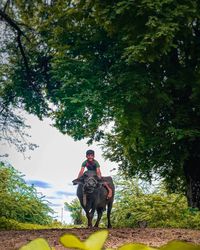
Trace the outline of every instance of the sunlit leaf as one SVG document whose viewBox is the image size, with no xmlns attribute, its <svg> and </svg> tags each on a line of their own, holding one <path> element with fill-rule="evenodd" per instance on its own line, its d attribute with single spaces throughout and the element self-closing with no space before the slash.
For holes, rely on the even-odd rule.
<svg viewBox="0 0 200 250">
<path fill-rule="evenodd" d="M 84 241 L 79 240 L 75 235 L 70 234 L 66 234 L 60 237 L 60 241 L 62 245 L 68 248 L 71 248 L 83 250 L 99 250 L 103 249 L 103 246 L 106 240 L 108 235 L 108 231 L 106 230 L 101 230 L 103 231 L 99 231 L 92 234 Z M 195 245 L 190 243 L 186 243 L 182 241 L 173 241 L 159 248 L 153 248 L 149 246 L 143 244 L 135 243 L 130 243 L 126 244 L 116 249 L 121 250 L 200 250 L 200 245 Z M 32 241 L 25 246 L 19 249 L 21 250 L 53 250 L 44 239 L 40 238 L 39 238 Z M 111 248 L 106 248 L 106 250 L 114 250 Z"/>
<path fill-rule="evenodd" d="M 161 247 L 160 246 L 160 250 L 200 250 L 200 245 L 195 245 L 191 243 L 188 243 L 180 241 L 171 241 L 173 242 L 169 242 L 168 244 Z"/>
<path fill-rule="evenodd" d="M 93 249 L 98 250 L 102 249 L 103 246 L 106 240 L 108 235 L 108 231 L 107 230 L 104 230 L 96 232 L 89 236 L 89 237 L 85 242 L 85 246 L 86 244 L 87 249 L 91 249 L 91 250 Z"/>
<path fill-rule="evenodd" d="M 19 250 L 52 250 L 52 248 L 48 245 L 47 241 L 41 238 L 37 238 L 26 245 L 20 248 Z"/>
<path fill-rule="evenodd" d="M 85 241 L 84 242 L 79 240 L 76 236 L 67 234 L 60 237 L 60 242 L 66 247 L 79 249 L 86 250 L 90 250 L 94 249 L 97 250 L 101 250 L 106 239 L 108 235 L 108 232 L 105 230 L 101 230 L 103 231 L 96 232 L 89 236 L 89 238 Z"/>
<path fill-rule="evenodd" d="M 155 250 L 157 249 L 141 244 L 137 244 L 138 243 L 134 244 L 126 244 L 122 246 L 119 248 L 117 249 L 120 250 Z"/>
<path fill-rule="evenodd" d="M 66 234 L 60 237 L 60 241 L 62 245 L 69 248 L 73 248 L 85 250 L 87 249 L 84 242 L 80 241 L 76 236 L 68 234 Z"/>
</svg>

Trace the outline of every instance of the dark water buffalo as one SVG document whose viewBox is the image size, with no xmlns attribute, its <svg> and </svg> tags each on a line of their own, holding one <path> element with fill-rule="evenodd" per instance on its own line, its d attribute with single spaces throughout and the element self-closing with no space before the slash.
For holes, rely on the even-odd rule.
<svg viewBox="0 0 200 250">
<path fill-rule="evenodd" d="M 92 221 L 95 211 L 97 211 L 97 216 L 98 214 L 97 220 L 94 226 L 94 227 L 98 227 L 103 213 L 106 209 L 107 206 L 107 217 L 108 223 L 106 227 L 111 228 L 110 216 L 113 202 L 114 198 L 114 185 L 111 177 L 102 177 L 102 179 L 101 179 L 97 176 L 95 171 L 86 171 L 83 175 L 82 177 L 73 181 L 73 184 L 79 184 L 77 190 L 77 195 L 82 206 L 86 214 L 88 221 L 88 227 L 92 227 Z M 105 188 L 103 184 L 106 181 L 112 189 L 113 193 L 111 198 L 107 199 L 108 190 Z"/>
</svg>

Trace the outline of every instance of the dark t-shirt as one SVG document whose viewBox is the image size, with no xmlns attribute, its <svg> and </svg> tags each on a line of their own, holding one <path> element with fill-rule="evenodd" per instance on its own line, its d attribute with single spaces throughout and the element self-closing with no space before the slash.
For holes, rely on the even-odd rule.
<svg viewBox="0 0 200 250">
<path fill-rule="evenodd" d="M 95 170 L 101 166 L 99 164 L 98 161 L 95 160 L 91 162 L 87 160 L 86 160 L 82 163 L 82 167 L 85 167 L 89 170 L 97 171 Z"/>
</svg>

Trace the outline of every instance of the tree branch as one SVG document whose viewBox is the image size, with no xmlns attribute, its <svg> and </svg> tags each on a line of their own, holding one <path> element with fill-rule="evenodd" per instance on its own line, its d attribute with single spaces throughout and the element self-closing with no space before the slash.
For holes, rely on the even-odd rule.
<svg viewBox="0 0 200 250">
<path fill-rule="evenodd" d="M 18 34 L 22 35 L 29 41 L 28 37 L 24 34 L 24 33 L 16 23 L 17 22 L 12 21 L 14 20 L 8 16 L 4 11 L 0 9 L 0 14 L 1 18 L 5 20 L 12 28 L 18 32 Z"/>
<path fill-rule="evenodd" d="M 30 75 L 30 71 L 28 63 L 28 60 L 25 53 L 24 49 L 22 45 L 21 38 L 21 33 L 18 32 L 17 36 L 17 40 L 21 54 L 23 58 L 25 67 L 26 69 L 27 76 L 29 79 Z"/>
<path fill-rule="evenodd" d="M 5 20 L 10 26 L 11 27 L 17 32 L 17 41 L 20 51 L 21 54 L 23 59 L 26 70 L 27 78 L 28 79 L 30 80 L 31 76 L 30 70 L 27 57 L 24 50 L 21 39 L 21 36 L 23 36 L 30 42 L 29 38 L 27 37 L 17 24 L 14 20 L 2 10 L 0 8 L 0 14 L 1 18 Z M 34 86 L 31 87 L 35 88 Z"/>
<path fill-rule="evenodd" d="M 4 12 L 5 12 L 7 7 L 9 6 L 10 2 L 10 0 L 8 0 L 5 5 L 4 8 Z"/>
</svg>

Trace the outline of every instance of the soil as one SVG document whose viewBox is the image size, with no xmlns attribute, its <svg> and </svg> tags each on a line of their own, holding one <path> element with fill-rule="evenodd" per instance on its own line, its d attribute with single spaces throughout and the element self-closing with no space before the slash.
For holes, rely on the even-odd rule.
<svg viewBox="0 0 200 250">
<path fill-rule="evenodd" d="M 117 229 L 109 229 L 109 236 L 106 242 L 105 247 L 116 248 L 126 243 L 143 243 L 150 246 L 155 247 L 159 247 L 166 244 L 170 241 L 175 240 L 179 240 L 188 242 L 192 242 L 200 245 L 200 230 L 177 229 L 145 228 L 119 228 Z M 66 233 L 71 233 L 77 236 L 82 240 L 84 240 L 93 232 L 98 229 L 80 229 L 74 228 L 72 229 L 59 229 L 37 230 L 30 230 L 16 231 L 12 230 L 8 231 L 0 231 L 0 250 L 15 250 L 26 244 L 32 240 L 39 237 L 45 238 L 48 242 L 50 246 L 55 248 L 57 250 L 67 250 L 59 244 L 59 237 Z"/>
</svg>

